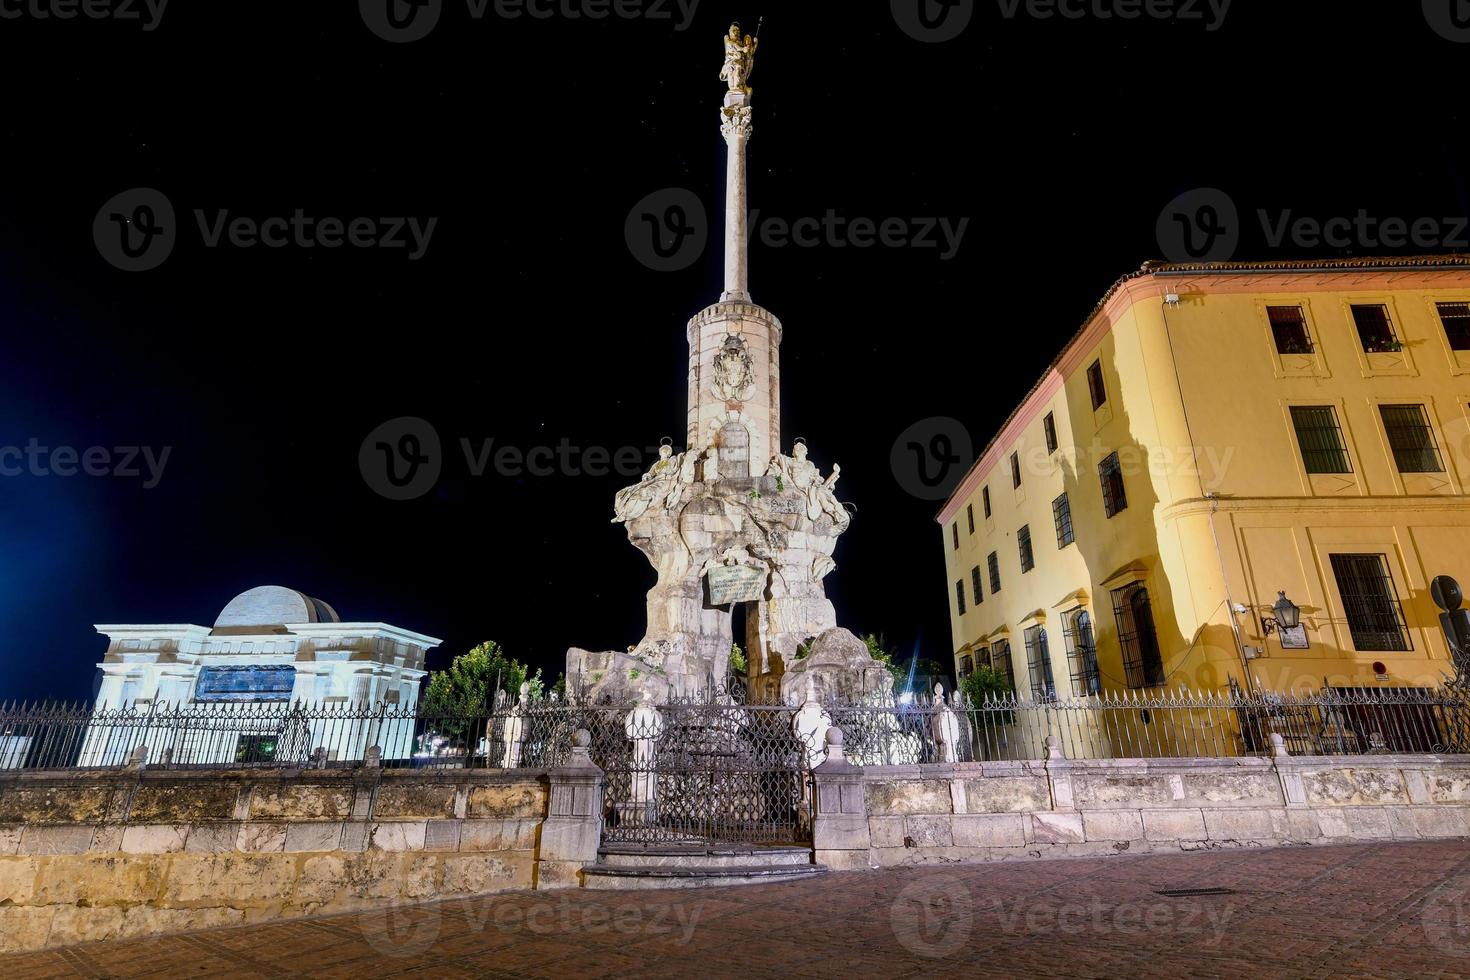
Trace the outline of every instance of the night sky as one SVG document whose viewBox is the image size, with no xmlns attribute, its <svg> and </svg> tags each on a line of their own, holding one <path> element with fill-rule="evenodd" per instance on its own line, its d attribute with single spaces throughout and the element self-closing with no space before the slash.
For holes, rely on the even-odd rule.
<svg viewBox="0 0 1470 980">
<path fill-rule="evenodd" d="M 1221 188 L 1241 216 L 1237 260 L 1458 249 L 1271 242 L 1255 213 L 1439 219 L 1466 215 L 1465 70 L 1470 54 L 1441 5 L 1237 1 L 1222 22 L 1176 19 L 1035 18 L 1008 0 L 959 5 L 974 17 L 956 39 L 931 43 L 888 3 L 698 3 L 691 23 L 671 0 L 653 17 L 568 18 L 590 0 L 555 0 L 552 18 L 472 16 L 464 0 L 447 0 L 433 33 L 407 44 L 376 37 L 353 2 L 170 4 L 151 31 L 138 21 L 38 18 L 50 0 L 3 0 L 0 30 L 5 182 L 0 191 L 0 447 L 67 447 L 102 471 L 126 463 L 127 446 L 169 453 L 155 487 L 140 453 L 136 475 L 41 475 L 28 463 L 0 478 L 0 698 L 89 697 L 105 642 L 92 623 L 209 623 L 232 596 L 257 584 L 286 584 L 333 603 L 345 619 L 384 621 L 444 638 L 431 666 L 487 638 L 556 675 L 568 646 L 617 650 L 639 640 L 652 569 L 609 518 L 622 475 L 474 475 L 460 446 L 638 448 L 640 471 L 663 435 L 683 445 L 687 318 L 719 297 L 719 228 L 673 272 L 650 267 L 635 205 L 685 188 L 719 219 L 725 150 L 718 131 L 720 36 L 731 21 L 765 18 L 756 70 L 751 196 L 763 218 L 901 219 L 910 239 L 935 218 L 968 223 L 958 246 L 857 245 L 839 233 L 812 247 L 755 241 L 751 293 L 783 321 L 783 439 L 804 435 L 823 470 L 842 463 L 841 496 L 857 509 L 827 585 L 843 625 L 943 661 L 951 650 L 937 501 L 914 493 L 914 468 L 891 464 L 900 432 L 958 418 L 979 450 L 1114 279 L 1164 251 L 1155 229 L 1168 202 L 1195 188 Z M 293 217 L 371 219 L 374 241 L 399 218 L 436 219 L 426 248 L 207 246 L 196 219 Z M 175 210 L 174 249 L 155 269 L 127 273 L 104 260 L 92 227 L 105 201 L 138 186 L 160 190 Z M 439 481 L 416 500 L 386 500 L 364 477 L 358 450 L 376 426 L 408 415 L 429 421 L 441 441 Z"/>
</svg>

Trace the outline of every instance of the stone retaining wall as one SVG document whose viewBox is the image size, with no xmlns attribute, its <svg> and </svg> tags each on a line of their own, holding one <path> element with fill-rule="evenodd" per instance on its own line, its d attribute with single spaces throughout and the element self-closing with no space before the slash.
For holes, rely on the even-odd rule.
<svg viewBox="0 0 1470 980">
<path fill-rule="evenodd" d="M 882 867 L 910 864 L 1382 840 L 1470 837 L 1470 756 L 1375 756 L 1133 760 L 967 763 L 818 771 L 817 860 L 837 868 Z"/>
<path fill-rule="evenodd" d="M 358 769 L 279 772 L 131 770 L 102 773 L 37 772 L 0 775 L 0 951 L 362 909 L 537 886 L 539 833 L 548 811 L 548 774 L 539 771 Z"/>
</svg>

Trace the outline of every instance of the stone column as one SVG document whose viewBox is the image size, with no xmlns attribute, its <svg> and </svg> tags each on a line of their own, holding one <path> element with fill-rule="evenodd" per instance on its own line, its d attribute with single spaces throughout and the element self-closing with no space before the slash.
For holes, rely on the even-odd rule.
<svg viewBox="0 0 1470 980">
<path fill-rule="evenodd" d="M 725 278 L 721 302 L 751 302 L 748 287 L 748 248 L 747 225 L 748 216 L 746 146 L 752 132 L 750 98 L 748 93 L 727 92 L 722 112 L 722 132 L 728 145 L 728 156 L 725 213 Z"/>
<path fill-rule="evenodd" d="M 872 867 L 870 853 L 871 841 L 864 793 L 862 768 L 849 763 L 845 755 L 843 731 L 837 727 L 831 727 L 826 732 L 827 760 L 813 770 L 815 786 L 815 805 L 813 817 L 813 839 L 816 862 L 837 870 L 847 870 Z"/>
<path fill-rule="evenodd" d="M 550 790 L 549 815 L 542 825 L 536 867 L 535 886 L 538 890 L 580 887 L 582 867 L 596 862 L 602 831 L 603 787 L 603 771 L 591 761 L 589 753 L 590 735 L 584 728 L 573 733 L 571 754 L 565 766 L 549 771 Z"/>
</svg>

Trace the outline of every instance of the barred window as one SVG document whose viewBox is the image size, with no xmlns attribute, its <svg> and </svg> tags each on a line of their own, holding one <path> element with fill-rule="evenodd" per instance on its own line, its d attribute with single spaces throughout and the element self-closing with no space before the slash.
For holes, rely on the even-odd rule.
<svg viewBox="0 0 1470 980">
<path fill-rule="evenodd" d="M 1054 415 L 1051 411 L 1044 416 L 1043 423 L 1043 428 L 1047 452 L 1051 453 L 1055 452 L 1058 447 L 1058 443 Z"/>
<path fill-rule="evenodd" d="M 1401 473 L 1443 472 L 1444 468 L 1427 413 L 1423 405 L 1380 405 L 1380 411 L 1397 467 Z"/>
<path fill-rule="evenodd" d="M 1352 468 L 1334 406 L 1290 406 L 1290 412 L 1305 468 L 1308 473 L 1334 474 L 1351 473 Z"/>
<path fill-rule="evenodd" d="M 995 552 L 991 552 L 988 557 L 987 561 L 990 584 L 990 590 L 992 594 L 1001 591 L 1001 583 L 998 562 L 998 554 Z"/>
<path fill-rule="evenodd" d="M 1010 463 L 1013 482 L 1013 488 L 1020 488 L 1022 480 L 1021 470 L 1018 453 L 1013 452 L 1010 457 Z"/>
<path fill-rule="evenodd" d="M 1402 346 L 1393 328 L 1386 306 L 1378 304 L 1372 305 L 1352 305 L 1351 310 L 1364 352 L 1370 353 L 1401 350 Z"/>
<path fill-rule="evenodd" d="M 991 503 L 988 485 L 982 488 L 982 498 L 984 515 L 987 519 L 991 517 Z"/>
<path fill-rule="evenodd" d="M 1094 360 L 1087 369 L 1087 378 L 1093 411 L 1101 407 L 1106 402 L 1107 397 L 1102 368 L 1100 360 Z"/>
<path fill-rule="evenodd" d="M 1128 507 L 1118 452 L 1113 452 L 1099 464 L 1099 473 L 1106 516 L 1110 518 Z"/>
<path fill-rule="evenodd" d="M 1161 686 L 1165 683 L 1165 675 L 1147 589 L 1136 583 L 1114 590 L 1112 594 L 1125 675 L 1130 688 L 1137 688 Z"/>
<path fill-rule="evenodd" d="M 958 550 L 960 543 L 958 525 L 955 521 L 952 525 L 952 535 L 953 549 Z"/>
<path fill-rule="evenodd" d="M 1075 537 L 1068 495 L 1064 492 L 1055 499 L 1052 505 L 1058 549 L 1074 543 Z"/>
<path fill-rule="evenodd" d="M 967 505 L 966 512 L 967 510 L 968 531 L 972 536 L 975 532 L 975 521 L 973 505 Z"/>
<path fill-rule="evenodd" d="M 1307 326 L 1303 310 L 1298 306 L 1268 306 L 1267 310 L 1278 354 L 1311 354 L 1314 350 Z"/>
<path fill-rule="evenodd" d="M 1024 639 L 1027 654 L 1032 696 L 1036 701 L 1051 701 L 1056 699 L 1056 691 L 1053 677 L 1046 631 L 1043 627 L 1035 626 L 1025 630 Z"/>
<path fill-rule="evenodd" d="M 1470 350 L 1470 303 L 1439 303 L 1436 304 L 1450 347 L 1454 350 Z"/>
<path fill-rule="evenodd" d="M 982 603 L 984 599 L 981 583 L 981 568 L 977 565 L 972 568 L 971 573 L 971 582 L 974 601 L 976 605 Z"/>
<path fill-rule="evenodd" d="M 1406 651 L 1412 649 L 1408 641 L 1406 624 L 1385 554 L 1331 554 L 1330 559 L 1355 648 L 1360 651 Z"/>
<path fill-rule="evenodd" d="M 1010 691 L 1015 694 L 1016 689 L 1010 644 L 1008 640 L 1003 639 L 997 641 L 991 648 L 991 668 L 1003 675 Z"/>
<path fill-rule="evenodd" d="M 1021 572 L 1026 573 L 1034 568 L 1034 558 L 1030 534 L 1029 525 L 1024 525 L 1018 530 L 1017 538 Z"/>
<path fill-rule="evenodd" d="M 1073 693 L 1091 695 L 1101 693 L 1100 673 L 1097 660 L 1094 632 L 1089 612 L 1083 608 L 1064 616 L 1063 625 L 1064 643 L 1067 655 Z"/>
<path fill-rule="evenodd" d="M 963 580 L 957 580 L 955 584 L 955 589 L 957 608 L 957 614 L 963 616 L 966 611 L 966 605 Z"/>
</svg>

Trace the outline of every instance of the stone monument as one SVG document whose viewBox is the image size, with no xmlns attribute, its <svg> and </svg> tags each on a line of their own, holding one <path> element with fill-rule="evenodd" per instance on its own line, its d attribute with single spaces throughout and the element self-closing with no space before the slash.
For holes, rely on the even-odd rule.
<svg viewBox="0 0 1470 980">
<path fill-rule="evenodd" d="M 779 399 L 781 322 L 751 299 L 748 280 L 746 148 L 753 131 L 750 79 L 759 42 L 733 25 L 724 40 L 725 60 L 719 77 L 728 85 L 720 111 L 721 131 L 728 148 L 724 242 L 724 289 L 718 301 L 689 320 L 687 448 L 678 454 L 668 444 L 640 482 L 616 493 L 613 521 L 625 524 L 630 540 L 653 564 L 658 580 L 647 596 L 647 629 L 643 640 L 626 652 L 568 651 L 566 670 L 571 697 L 584 702 L 640 700 L 646 692 L 654 702 L 726 690 L 732 643 L 738 640 L 747 652 L 747 690 L 752 699 L 803 699 L 798 657 L 820 637 L 833 652 L 822 661 L 831 670 L 853 668 L 863 676 L 854 683 L 818 681 L 819 692 L 885 683 L 886 671 L 867 657 L 862 641 L 838 626 L 822 580 L 836 567 L 832 552 L 851 518 L 835 493 L 841 467 L 824 476 L 801 439 L 782 453 Z M 743 617 L 744 635 L 736 638 L 732 623 L 737 608 Z"/>
</svg>

